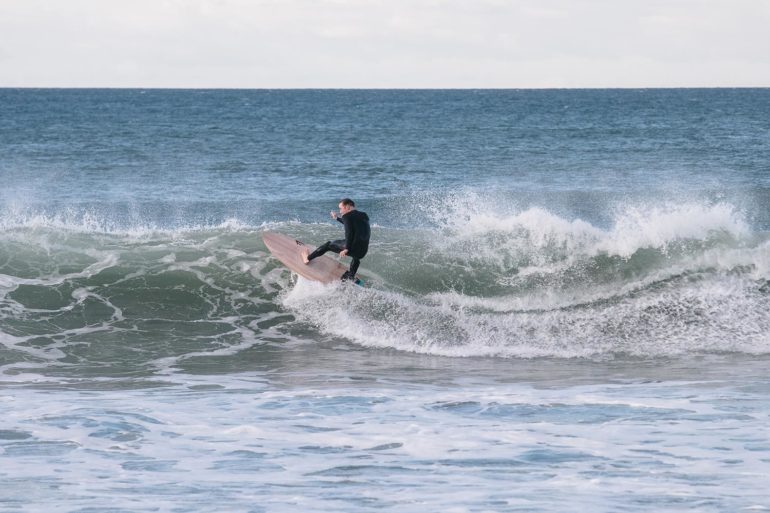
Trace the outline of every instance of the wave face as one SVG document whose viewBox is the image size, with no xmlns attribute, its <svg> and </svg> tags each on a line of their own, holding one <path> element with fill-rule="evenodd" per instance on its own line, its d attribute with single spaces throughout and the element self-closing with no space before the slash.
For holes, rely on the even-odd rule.
<svg viewBox="0 0 770 513">
<path fill-rule="evenodd" d="M 297 279 L 270 257 L 259 236 L 264 229 L 280 230 L 314 244 L 338 236 L 339 228 L 328 223 L 287 222 L 253 225 L 232 219 L 217 225 L 163 229 L 148 225 L 117 229 L 89 214 L 6 216 L 0 238 L 0 337 L 3 367 L 8 373 L 38 372 L 45 367 L 45 374 L 144 375 L 179 367 L 227 371 L 249 364 L 249 353 L 274 345 L 310 340 L 347 340 L 359 345 L 446 356 L 539 357 L 608 359 L 715 353 L 770 354 L 770 236 L 753 230 L 740 211 L 728 203 L 685 203 L 617 208 L 604 228 L 577 218 L 562 217 L 544 207 L 492 208 L 472 192 L 413 202 L 423 225 L 412 228 L 374 226 L 372 248 L 363 265 L 368 287 L 340 285 L 324 286 Z"/>
<path fill-rule="evenodd" d="M 270 261 L 259 247 L 257 230 L 227 226 L 202 230 L 107 232 L 84 231 L 79 227 L 63 230 L 61 225 L 43 226 L 36 219 L 34 227 L 20 227 L 4 232 L 0 249 L 4 272 L 0 276 L 0 341 L 5 347 L 5 363 L 17 369 L 46 367 L 47 372 L 82 375 L 90 372 L 119 376 L 161 371 L 200 352 L 208 357 L 233 354 L 265 341 L 271 329 L 256 322 L 270 323 L 271 316 L 277 315 L 277 306 L 271 299 L 276 293 L 270 288 L 282 282 L 259 286 Z"/>
</svg>

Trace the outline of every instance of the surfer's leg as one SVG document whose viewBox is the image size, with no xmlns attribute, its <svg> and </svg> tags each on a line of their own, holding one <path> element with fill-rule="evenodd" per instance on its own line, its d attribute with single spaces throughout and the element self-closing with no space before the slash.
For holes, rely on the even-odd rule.
<svg viewBox="0 0 770 513">
<path fill-rule="evenodd" d="M 343 280 L 355 280 L 355 276 L 360 264 L 360 259 L 355 257 L 350 257 L 352 258 L 349 270 L 344 273 L 341 278 Z"/>
<path fill-rule="evenodd" d="M 343 240 L 336 240 L 332 241 L 328 241 L 314 250 L 311 254 L 306 257 L 308 262 L 324 254 L 329 251 L 334 251 L 332 252 L 338 253 L 344 249 L 345 241 Z"/>
<path fill-rule="evenodd" d="M 356 257 L 352 257 L 352 258 L 349 270 L 351 276 L 354 277 L 356 274 L 360 264 L 360 259 Z"/>
</svg>

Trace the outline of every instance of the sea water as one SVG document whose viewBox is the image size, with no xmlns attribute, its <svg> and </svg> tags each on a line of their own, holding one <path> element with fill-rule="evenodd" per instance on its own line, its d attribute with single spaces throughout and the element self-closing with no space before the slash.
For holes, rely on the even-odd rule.
<svg viewBox="0 0 770 513">
<path fill-rule="evenodd" d="M 4 90 L 0 99 L 0 512 L 312 512 L 673 511 L 728 512 L 770 510 L 770 106 L 770 89 L 662 90 L 336 91 Z M 259 234 L 274 229 L 316 245 L 343 234 L 327 213 L 349 195 L 373 220 L 371 249 L 360 268 L 368 286 L 322 285 L 297 278 L 271 258 Z"/>
</svg>

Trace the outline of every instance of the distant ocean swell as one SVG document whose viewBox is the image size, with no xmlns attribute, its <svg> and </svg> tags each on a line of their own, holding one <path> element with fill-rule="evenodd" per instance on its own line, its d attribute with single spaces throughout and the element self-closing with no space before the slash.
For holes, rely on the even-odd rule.
<svg viewBox="0 0 770 513">
<path fill-rule="evenodd" d="M 770 354 L 770 235 L 752 229 L 742 213 L 727 203 L 689 203 L 618 208 L 606 228 L 557 214 L 542 206 L 501 212 L 479 210 L 473 197 L 450 197 L 439 205 L 423 202 L 419 213 L 425 224 L 411 228 L 375 227 L 373 247 L 362 268 L 369 287 L 324 286 L 295 279 L 270 256 L 259 238 L 263 229 L 279 230 L 315 244 L 339 235 L 339 228 L 329 223 L 267 222 L 257 225 L 235 219 L 217 224 L 160 228 L 153 226 L 115 226 L 89 212 L 68 211 L 57 215 L 20 213 L 5 216 L 0 231 L 0 366 L 5 373 L 39 372 L 49 374 L 142 375 L 165 372 L 214 358 L 224 361 L 261 345 L 335 338 L 366 346 L 450 356 L 628 358 L 728 352 Z"/>
</svg>

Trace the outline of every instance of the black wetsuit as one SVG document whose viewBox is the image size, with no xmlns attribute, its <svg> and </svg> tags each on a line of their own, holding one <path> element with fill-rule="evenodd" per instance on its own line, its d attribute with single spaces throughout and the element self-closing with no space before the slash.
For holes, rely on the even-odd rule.
<svg viewBox="0 0 770 513">
<path fill-rule="evenodd" d="M 342 277 L 342 279 L 354 279 L 362 258 L 367 254 L 370 236 L 369 216 L 364 212 L 356 210 L 355 209 L 336 219 L 345 226 L 345 240 L 340 240 L 328 241 L 319 247 L 308 256 L 308 261 L 322 255 L 328 251 L 339 253 L 344 249 L 348 249 L 348 255 L 352 258 L 349 270 Z"/>
</svg>

